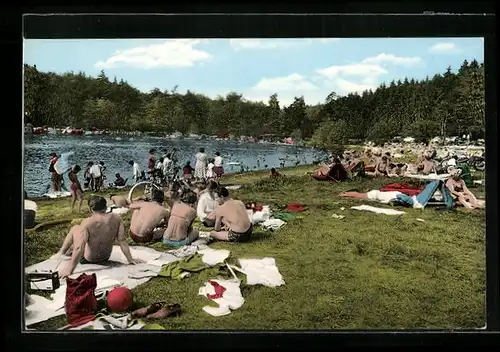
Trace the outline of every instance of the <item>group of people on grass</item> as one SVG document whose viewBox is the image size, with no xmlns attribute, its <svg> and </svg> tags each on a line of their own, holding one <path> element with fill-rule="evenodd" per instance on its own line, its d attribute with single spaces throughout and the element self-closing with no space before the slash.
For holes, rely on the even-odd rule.
<svg viewBox="0 0 500 352">
<path fill-rule="evenodd" d="M 436 150 L 426 150 L 419 156 L 414 164 L 400 163 L 391 162 L 391 156 L 389 152 L 383 153 L 380 149 L 373 152 L 368 148 L 364 153 L 358 151 L 345 153 L 342 158 L 334 158 L 332 163 L 323 165 L 316 171 L 313 177 L 320 179 L 328 179 L 340 182 L 346 180 L 352 175 L 358 175 L 376 177 L 400 177 L 409 174 L 414 174 L 429 175 L 432 173 L 437 173 L 435 160 Z M 447 172 L 449 176 L 445 184 L 454 200 L 468 209 L 484 208 L 484 204 L 477 199 L 467 186 L 464 180 L 463 170 L 455 164 L 448 167 Z M 354 192 L 344 192 L 340 194 L 341 196 L 362 199 L 376 200 L 382 202 L 393 200 L 397 197 L 397 192 L 383 192 L 374 190 L 366 193 Z"/>
<path fill-rule="evenodd" d="M 132 212 L 130 227 L 126 232 L 124 223 L 119 215 L 108 211 L 107 200 L 100 196 L 94 195 L 88 199 L 88 206 L 92 214 L 78 225 L 73 226 L 66 237 L 58 255 L 66 255 L 71 248 L 71 258 L 59 273 L 62 278 L 69 276 L 79 263 L 100 263 L 109 259 L 114 242 L 117 241 L 123 253 L 131 265 L 138 262 L 131 255 L 127 241 L 127 234 L 135 243 L 144 244 L 161 241 L 167 245 L 177 247 L 188 245 L 200 237 L 222 241 L 241 242 L 249 239 L 254 230 L 244 202 L 231 198 L 227 188 L 221 186 L 213 180 L 207 182 L 199 182 L 196 187 L 188 188 L 177 182 L 167 191 L 154 189 L 150 200 L 141 199 L 129 200 L 122 196 L 114 195 L 110 196 L 112 203 L 118 206 L 129 208 Z M 196 218 L 200 219 L 202 226 L 213 229 L 209 232 L 201 232 L 194 225 Z"/>
</svg>

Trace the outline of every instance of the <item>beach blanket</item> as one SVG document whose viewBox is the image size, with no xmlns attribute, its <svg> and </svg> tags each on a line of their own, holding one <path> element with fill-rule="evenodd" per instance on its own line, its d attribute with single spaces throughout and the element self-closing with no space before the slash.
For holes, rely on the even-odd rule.
<svg viewBox="0 0 500 352">
<path fill-rule="evenodd" d="M 51 199 L 54 199 L 67 197 L 71 196 L 71 193 L 66 191 L 60 191 L 58 192 L 54 192 L 46 193 L 41 196 L 46 197 L 47 197 Z"/>
<path fill-rule="evenodd" d="M 354 206 L 350 208 L 353 209 L 363 211 L 368 211 L 380 214 L 393 215 L 400 215 L 405 214 L 405 212 L 392 209 L 382 208 L 365 205 L 362 205 L 358 206 Z"/>
<path fill-rule="evenodd" d="M 261 223 L 261 227 L 266 230 L 277 230 L 281 228 L 285 223 L 286 222 L 280 219 L 276 219 L 272 218 L 274 219 L 269 219 Z"/>
<path fill-rule="evenodd" d="M 392 192 L 396 191 L 400 192 L 409 196 L 415 196 L 419 194 L 424 188 L 423 186 L 418 187 L 412 186 L 406 184 L 398 183 L 391 183 L 386 185 L 385 185 L 379 189 L 380 191 L 385 192 Z"/>
<path fill-rule="evenodd" d="M 143 259 L 145 263 L 134 265 L 128 265 L 125 257 L 118 246 L 114 246 L 108 265 L 86 264 L 78 264 L 70 278 L 75 278 L 84 273 L 88 274 L 95 273 L 97 277 L 97 285 L 96 292 L 123 285 L 131 289 L 149 280 L 153 277 L 157 276 L 161 269 L 161 266 L 180 259 L 167 253 L 162 253 L 150 248 L 135 246 L 130 247 L 131 254 L 134 258 Z M 56 316 L 64 314 L 64 306 L 66 290 L 66 280 L 61 280 L 61 286 L 51 296 L 51 301 L 36 295 L 31 296 L 36 302 L 28 307 L 29 312 L 26 316 L 26 325 L 29 325 L 44 321 Z M 61 258 L 53 258 L 26 268 L 24 269 L 27 273 L 35 271 L 49 270 L 56 271 L 61 265 L 65 265 L 69 257 L 65 256 Z"/>
</svg>

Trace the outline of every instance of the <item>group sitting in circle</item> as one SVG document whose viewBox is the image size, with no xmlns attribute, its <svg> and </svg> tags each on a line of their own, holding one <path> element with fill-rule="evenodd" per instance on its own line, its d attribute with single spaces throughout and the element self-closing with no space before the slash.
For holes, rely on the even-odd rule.
<svg viewBox="0 0 500 352">
<path fill-rule="evenodd" d="M 137 245 L 160 241 L 169 246 L 179 247 L 190 244 L 200 238 L 200 231 L 195 226 L 195 220 L 199 217 L 202 226 L 213 229 L 205 236 L 220 241 L 239 242 L 248 241 L 252 235 L 253 227 L 245 205 L 242 201 L 231 198 L 228 190 L 212 180 L 196 190 L 192 188 L 187 189 L 176 183 L 167 191 L 153 189 L 150 201 L 142 198 L 129 200 L 123 196 L 111 195 L 109 200 L 117 206 L 129 208 L 132 212 L 130 227 L 127 231 L 120 215 L 108 211 L 106 198 L 92 194 L 87 203 L 92 214 L 78 225 L 73 226 L 66 236 L 58 255 L 72 255 L 67 265 L 61 268 L 59 273 L 62 278 L 71 275 L 78 264 L 98 264 L 109 260 L 114 242 L 118 243 L 129 264 L 141 262 L 132 258 L 127 241 L 127 234 Z M 75 186 L 75 198 L 82 202 L 78 195 L 79 189 Z"/>
</svg>

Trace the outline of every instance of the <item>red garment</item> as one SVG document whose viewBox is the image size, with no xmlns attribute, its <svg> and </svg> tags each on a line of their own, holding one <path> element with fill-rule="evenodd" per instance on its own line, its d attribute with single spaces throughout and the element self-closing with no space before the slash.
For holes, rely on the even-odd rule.
<svg viewBox="0 0 500 352">
<path fill-rule="evenodd" d="M 190 166 L 185 166 L 183 169 L 183 175 L 193 174 L 191 173 L 195 170 Z"/>
<path fill-rule="evenodd" d="M 411 186 L 406 184 L 396 183 L 392 183 L 384 186 L 380 188 L 380 191 L 387 192 L 392 191 L 396 191 L 400 192 L 409 196 L 415 196 L 419 194 L 424 188 L 424 186 L 419 187 Z"/>
<path fill-rule="evenodd" d="M 291 212 L 301 212 L 305 210 L 305 208 L 302 204 L 298 203 L 289 203 L 287 206 L 287 210 Z"/>
<path fill-rule="evenodd" d="M 95 289 L 97 285 L 96 276 L 95 274 L 90 275 L 82 274 L 76 279 L 67 278 L 67 283 L 65 307 L 67 319 L 67 322 L 73 326 L 77 326 L 82 325 L 94 319 L 97 308 L 97 300 L 95 296 Z"/>
<path fill-rule="evenodd" d="M 218 284 L 217 282 L 210 280 L 209 283 L 213 286 L 215 290 L 215 294 L 207 294 L 207 298 L 212 299 L 217 299 L 222 297 L 224 292 L 226 291 L 226 288 Z"/>
</svg>

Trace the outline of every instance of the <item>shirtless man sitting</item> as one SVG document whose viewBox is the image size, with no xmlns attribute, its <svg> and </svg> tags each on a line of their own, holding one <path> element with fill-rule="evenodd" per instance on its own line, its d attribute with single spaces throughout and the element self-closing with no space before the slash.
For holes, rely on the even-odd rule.
<svg viewBox="0 0 500 352">
<path fill-rule="evenodd" d="M 424 158 L 422 162 L 417 166 L 417 170 L 418 170 L 424 175 L 428 175 L 434 172 L 435 174 L 436 170 L 435 164 L 432 159 L 432 155 L 428 151 L 425 155 L 424 153 Z"/>
<path fill-rule="evenodd" d="M 110 200 L 111 200 L 113 204 L 119 207 L 127 207 L 131 204 L 125 196 L 116 195 L 112 194 L 110 196 Z"/>
<path fill-rule="evenodd" d="M 170 214 L 162 205 L 164 201 L 164 192 L 159 190 L 154 189 L 152 193 L 152 201 L 148 202 L 144 201 L 134 202 L 129 205 L 129 209 L 133 210 L 130 229 L 130 236 L 135 243 L 148 243 L 154 240 L 158 240 L 162 238 L 165 229 L 159 227 L 168 223 Z"/>
<path fill-rule="evenodd" d="M 124 233 L 124 225 L 120 216 L 113 213 L 106 213 L 107 207 L 106 201 L 103 197 L 97 196 L 91 196 L 87 203 L 92 213 L 90 217 L 83 220 L 80 225 L 73 226 L 65 239 L 61 248 L 57 254 L 58 257 L 65 255 L 72 245 L 73 247 L 71 258 L 65 267 L 58 271 L 60 278 L 65 278 L 72 274 L 78 263 L 84 264 L 93 263 L 101 263 L 109 260 L 115 240 L 117 241 L 129 264 L 143 263 L 138 259 L 133 259 Z"/>
<path fill-rule="evenodd" d="M 197 197 L 194 192 L 187 192 L 178 200 L 173 203 L 167 229 L 165 231 L 163 235 L 163 243 L 170 246 L 179 246 L 188 245 L 198 238 L 199 232 L 195 229 L 193 229 L 193 223 L 197 216 L 196 207 Z"/>
<path fill-rule="evenodd" d="M 252 224 L 249 218 L 245 204 L 239 200 L 230 199 L 228 190 L 225 188 L 220 188 L 218 192 L 220 204 L 216 209 L 216 218 L 214 231 L 210 232 L 210 236 L 218 240 L 234 242 L 240 242 L 248 240 L 252 234 L 253 228 Z M 221 226 L 223 223 L 227 230 L 222 230 Z"/>
</svg>

